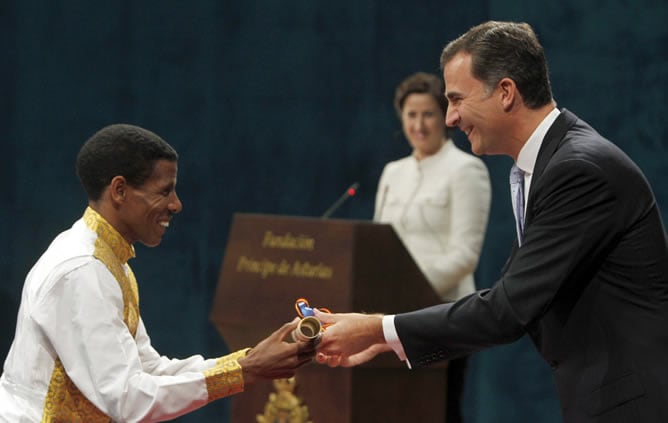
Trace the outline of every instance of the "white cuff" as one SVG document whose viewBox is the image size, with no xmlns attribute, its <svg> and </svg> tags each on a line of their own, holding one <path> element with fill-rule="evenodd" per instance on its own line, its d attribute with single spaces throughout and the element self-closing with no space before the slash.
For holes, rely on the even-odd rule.
<svg viewBox="0 0 668 423">
<path fill-rule="evenodd" d="M 385 315 L 382 319 L 383 332 L 386 343 L 392 348 L 398 357 L 401 361 L 405 361 L 409 369 L 411 368 L 411 364 L 407 359 L 405 352 L 397 333 L 394 323 L 394 319 L 395 315 Z"/>
</svg>

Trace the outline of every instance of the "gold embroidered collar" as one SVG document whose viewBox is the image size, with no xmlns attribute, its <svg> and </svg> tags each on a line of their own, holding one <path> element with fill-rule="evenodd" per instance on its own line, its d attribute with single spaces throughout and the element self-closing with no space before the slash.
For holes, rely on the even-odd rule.
<svg viewBox="0 0 668 423">
<path fill-rule="evenodd" d="M 134 247 L 125 240 L 119 232 L 98 213 L 90 207 L 87 207 L 83 215 L 83 219 L 88 228 L 96 232 L 101 239 L 106 243 L 107 243 L 113 252 L 122 263 L 126 263 L 131 258 L 135 258 L 135 252 Z"/>
</svg>

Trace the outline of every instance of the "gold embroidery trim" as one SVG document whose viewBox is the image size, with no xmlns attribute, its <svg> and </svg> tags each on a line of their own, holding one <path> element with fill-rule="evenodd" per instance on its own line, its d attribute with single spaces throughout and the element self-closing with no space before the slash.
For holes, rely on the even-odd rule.
<svg viewBox="0 0 668 423">
<path fill-rule="evenodd" d="M 94 256 L 105 265 L 117 281 L 122 292 L 124 306 L 123 317 L 126 324 L 132 335 L 135 336 L 139 320 L 139 299 L 136 279 L 130 267 L 126 264 L 129 259 L 135 256 L 134 248 L 100 215 L 89 206 L 84 213 L 83 219 L 88 228 L 96 232 L 98 236 L 95 242 L 95 249 Z"/>
<path fill-rule="evenodd" d="M 209 369 L 204 372 L 208 394 L 208 400 L 209 402 L 244 391 L 244 384 L 242 368 L 238 361 L 239 358 L 245 357 L 250 348 L 247 348 L 219 358 L 215 366 Z"/>
<path fill-rule="evenodd" d="M 128 260 L 135 257 L 135 252 L 134 247 L 127 242 L 119 232 L 104 219 L 101 215 L 91 208 L 87 207 L 83 215 L 83 219 L 87 227 L 98 234 L 98 235 L 112 250 L 117 259 L 123 264 L 127 263 Z"/>
<path fill-rule="evenodd" d="M 121 289 L 124 305 L 123 318 L 131 334 L 135 336 L 139 321 L 139 304 L 138 289 L 136 279 L 131 269 L 127 264 L 128 260 L 135 256 L 134 248 L 100 215 L 89 207 L 84 212 L 83 219 L 87 227 L 97 233 L 98 237 L 95 242 L 95 250 L 93 255 L 105 265 L 117 281 Z M 85 397 L 68 377 L 60 360 L 56 359 L 45 401 L 42 423 L 74 423 L 103 422 L 107 423 L 112 420 L 105 415 L 89 401 Z"/>
<path fill-rule="evenodd" d="M 47 395 L 45 400 L 43 416 L 41 422 L 44 423 L 110 423 L 111 419 L 90 403 L 68 377 L 60 360 L 56 359 Z"/>
</svg>

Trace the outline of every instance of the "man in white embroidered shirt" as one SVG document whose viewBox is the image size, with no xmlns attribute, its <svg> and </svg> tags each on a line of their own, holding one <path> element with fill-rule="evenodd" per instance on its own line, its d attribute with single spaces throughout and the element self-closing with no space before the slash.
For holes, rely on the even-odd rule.
<svg viewBox="0 0 668 423">
<path fill-rule="evenodd" d="M 176 193 L 178 155 L 174 149 L 156 134 L 133 125 L 117 124 L 100 129 L 82 147 L 77 158 L 77 173 L 88 196 L 88 205 L 82 217 L 68 230 L 58 235 L 27 276 L 23 290 L 15 337 L 0 379 L 0 421 L 43 422 L 70 421 L 99 422 L 122 421 L 165 421 L 197 409 L 216 399 L 243 391 L 245 385 L 259 380 L 288 377 L 300 366 L 311 360 L 314 346 L 307 343 L 288 343 L 283 340 L 296 326 L 296 322 L 287 323 L 257 345 L 222 357 L 207 359 L 197 355 L 182 360 L 166 358 L 153 349 L 140 316 L 137 283 L 127 261 L 134 256 L 134 242 L 158 246 L 174 215 L 182 210 L 182 205 Z"/>
</svg>

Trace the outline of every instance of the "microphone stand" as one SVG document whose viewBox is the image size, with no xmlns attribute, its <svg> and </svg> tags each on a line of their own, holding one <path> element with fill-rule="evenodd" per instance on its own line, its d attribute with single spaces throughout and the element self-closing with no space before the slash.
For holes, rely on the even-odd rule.
<svg viewBox="0 0 668 423">
<path fill-rule="evenodd" d="M 347 199 L 355 194 L 360 184 L 356 182 L 350 186 L 336 202 L 325 211 L 321 218 L 324 219 L 329 218 L 333 212 L 337 210 Z"/>
</svg>

